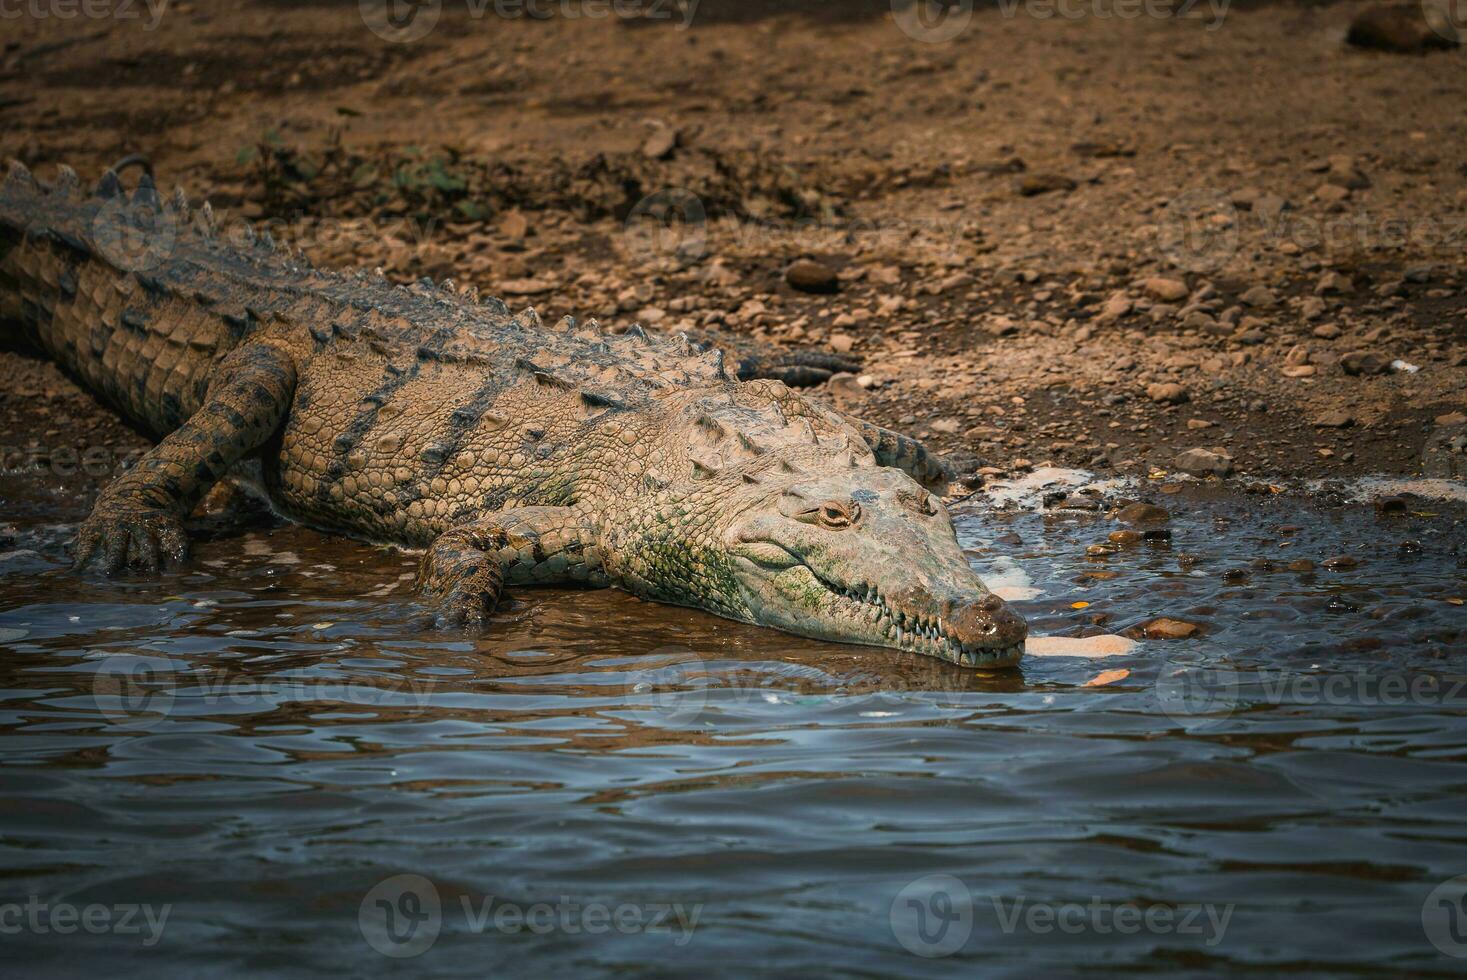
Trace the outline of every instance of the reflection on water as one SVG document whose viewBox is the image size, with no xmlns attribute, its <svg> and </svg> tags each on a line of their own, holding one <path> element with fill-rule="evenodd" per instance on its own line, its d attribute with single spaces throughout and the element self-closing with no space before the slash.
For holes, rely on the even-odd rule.
<svg viewBox="0 0 1467 980">
<path fill-rule="evenodd" d="M 1319 507 L 1291 497 L 1151 493 L 1173 512 L 1170 541 L 1107 544 L 1118 524 L 1101 512 L 992 510 L 980 496 L 962 506 L 959 523 L 976 565 L 1001 570 L 1037 634 L 1131 632 L 1160 615 L 1197 627 L 1190 639 L 1143 641 L 1121 657 L 1031 657 L 1018 672 L 988 676 L 889 651 L 818 644 L 608 592 L 520 591 L 483 640 L 430 630 L 410 594 L 412 557 L 277 525 L 213 532 L 189 568 L 158 581 L 76 579 L 60 567 L 76 501 L 6 485 L 18 538 L 0 558 L 0 927 L 9 964 L 33 972 L 372 974 L 403 968 L 430 974 L 717 972 L 949 975 L 956 969 L 1029 976 L 1041 969 L 1453 972 L 1466 952 L 1467 833 L 1463 535 L 1447 514 Z"/>
</svg>

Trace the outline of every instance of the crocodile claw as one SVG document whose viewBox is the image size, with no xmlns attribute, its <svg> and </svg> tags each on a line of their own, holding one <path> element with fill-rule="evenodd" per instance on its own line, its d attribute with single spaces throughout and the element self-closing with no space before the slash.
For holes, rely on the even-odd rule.
<svg viewBox="0 0 1467 980">
<path fill-rule="evenodd" d="M 97 557 L 105 574 L 114 575 L 126 569 L 148 572 L 158 571 L 168 563 L 181 563 L 187 558 L 188 540 L 181 521 L 175 514 L 139 504 L 116 501 L 100 501 L 91 516 L 79 527 L 75 541 L 74 567 L 82 568 Z"/>
</svg>

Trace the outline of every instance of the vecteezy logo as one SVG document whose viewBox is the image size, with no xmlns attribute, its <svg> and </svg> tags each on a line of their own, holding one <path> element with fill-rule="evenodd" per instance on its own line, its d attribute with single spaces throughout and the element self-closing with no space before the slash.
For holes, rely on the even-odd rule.
<svg viewBox="0 0 1467 980">
<path fill-rule="evenodd" d="M 1156 695 L 1163 710 L 1167 715 L 1193 729 L 1222 724 L 1238 706 L 1240 681 L 1238 672 L 1220 662 L 1210 649 L 1172 657 L 1161 666 L 1155 682 Z"/>
<path fill-rule="evenodd" d="M 1467 875 L 1459 875 L 1442 883 L 1432 890 L 1423 904 L 1421 915 L 1423 928 L 1427 937 L 1436 948 L 1447 956 L 1460 959 L 1467 958 Z"/>
<path fill-rule="evenodd" d="M 110 199 L 99 208 L 92 221 L 93 242 L 101 256 L 116 268 L 126 272 L 144 272 L 157 268 L 172 254 L 177 238 L 177 223 L 174 211 L 161 206 L 155 196 L 152 201 L 142 200 L 136 195 L 130 200 L 120 195 Z"/>
<path fill-rule="evenodd" d="M 893 18 L 898 27 L 910 38 L 926 43 L 941 43 L 955 39 L 967 30 L 974 16 L 974 0 L 891 0 Z"/>
<path fill-rule="evenodd" d="M 1224 266 L 1238 251 L 1241 235 L 1237 210 L 1227 195 L 1213 189 L 1198 189 L 1184 192 L 1171 200 L 1162 212 L 1158 233 L 1160 251 L 1182 269 L 1199 273 L 1216 271 Z"/>
<path fill-rule="evenodd" d="M 1422 11 L 1426 22 L 1433 32 L 1453 46 L 1467 41 L 1467 0 L 1422 0 Z"/>
<path fill-rule="evenodd" d="M 393 958 L 408 958 L 421 955 L 434 945 L 442 929 L 442 913 L 439 893 L 431 881 L 422 875 L 402 874 L 381 881 L 365 895 L 359 907 L 358 922 L 361 935 L 374 950 Z"/>
<path fill-rule="evenodd" d="M 391 43 L 410 43 L 426 37 L 435 27 L 441 14 L 441 0 L 359 0 L 359 10 L 363 21 L 374 34 Z"/>
<path fill-rule="evenodd" d="M 101 662 L 93 676 L 93 700 L 102 714 L 114 722 L 134 728 L 150 728 L 162 722 L 171 711 L 176 694 L 167 679 L 171 676 L 159 671 L 144 657 L 118 654 L 110 657 Z"/>
<path fill-rule="evenodd" d="M 934 958 L 951 955 L 963 947 L 971 934 L 974 917 L 972 894 L 963 882 L 951 875 L 933 874 L 917 879 L 901 889 L 891 905 L 889 919 L 894 937 L 908 951 L 921 957 Z"/>
<path fill-rule="evenodd" d="M 633 696 L 650 698 L 650 706 L 668 724 L 681 726 L 695 724 L 707 705 L 709 684 L 706 664 L 696 653 L 679 646 L 664 646 L 652 651 L 649 656 L 657 661 L 656 666 L 634 672 L 629 679 L 629 691 Z"/>
<path fill-rule="evenodd" d="M 643 262 L 671 258 L 683 264 L 695 262 L 707 252 L 707 215 L 700 198 L 684 188 L 670 188 L 646 196 L 634 206 L 628 215 L 624 228 L 626 251 Z"/>
</svg>

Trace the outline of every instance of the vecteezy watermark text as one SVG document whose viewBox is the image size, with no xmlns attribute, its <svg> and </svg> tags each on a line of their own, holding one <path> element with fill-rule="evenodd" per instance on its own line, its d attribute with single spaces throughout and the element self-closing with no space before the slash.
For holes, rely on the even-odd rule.
<svg viewBox="0 0 1467 980">
<path fill-rule="evenodd" d="M 25 901 L 0 902 L 0 935 L 37 934 L 73 935 L 79 933 L 141 936 L 141 945 L 152 948 L 159 942 L 172 909 L 171 903 L 155 906 L 147 903 L 89 904 L 79 906 L 71 903 L 46 901 L 32 894 Z"/>
<path fill-rule="evenodd" d="M 99 711 L 114 722 L 136 728 L 151 728 L 169 718 L 179 698 L 187 698 L 191 709 L 227 709 L 264 703 L 315 702 L 392 710 L 397 713 L 425 708 L 434 690 L 434 680 L 385 676 L 373 679 L 284 676 L 256 677 L 224 673 L 180 674 L 161 669 L 147 657 L 115 654 L 102 661 L 93 676 L 93 699 Z"/>
<path fill-rule="evenodd" d="M 1094 896 L 1078 901 L 1038 901 L 1022 896 L 989 896 L 979 902 L 964 882 L 950 875 L 934 874 L 914 880 L 901 889 L 891 905 L 889 916 L 894 937 L 908 952 L 931 959 L 955 954 L 967 944 L 979 915 L 991 912 L 998 929 L 1007 936 L 1019 933 L 1040 936 L 1058 933 L 1069 935 L 1174 935 L 1198 940 L 1209 948 L 1221 943 L 1236 906 L 1201 903 L 1129 902 Z"/>
<path fill-rule="evenodd" d="M 142 30 L 155 31 L 172 0 L 0 0 L 0 20 L 15 20 L 23 18 L 66 21 L 80 19 L 97 20 L 110 19 L 122 21 L 146 20 Z"/>
<path fill-rule="evenodd" d="M 585 900 L 563 895 L 549 901 L 513 902 L 493 895 L 460 895 L 456 907 L 445 906 L 434 883 L 420 874 L 402 874 L 381 881 L 366 893 L 359 907 L 358 923 L 362 936 L 373 949 L 392 958 L 408 958 L 423 954 L 437 942 L 449 914 L 462 917 L 459 929 L 476 935 L 521 933 L 574 935 L 647 934 L 670 936 L 672 944 L 681 948 L 691 940 L 704 908 L 700 903 L 616 902 Z"/>
<path fill-rule="evenodd" d="M 1326 705 L 1361 708 L 1391 708 L 1410 707 L 1460 710 L 1467 706 L 1467 676 L 1414 672 L 1380 672 L 1362 671 L 1319 673 L 1272 669 L 1241 671 L 1209 658 L 1183 656 L 1164 663 L 1156 678 L 1156 693 L 1163 710 L 1172 717 L 1193 727 L 1222 723 L 1241 708 L 1257 705 Z"/>
</svg>

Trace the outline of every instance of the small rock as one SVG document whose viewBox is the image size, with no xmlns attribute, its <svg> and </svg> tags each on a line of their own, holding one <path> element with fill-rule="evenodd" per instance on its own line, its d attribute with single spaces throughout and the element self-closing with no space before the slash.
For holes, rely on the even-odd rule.
<svg viewBox="0 0 1467 980">
<path fill-rule="evenodd" d="M 1257 285 L 1250 288 L 1239 297 L 1242 303 L 1250 307 L 1261 308 L 1273 306 L 1277 301 L 1275 294 L 1265 286 Z"/>
<path fill-rule="evenodd" d="M 1353 556 L 1347 555 L 1342 555 L 1327 559 L 1322 563 L 1325 568 L 1336 571 L 1352 569 L 1356 567 L 1360 564 L 1359 560 Z"/>
<path fill-rule="evenodd" d="M 1189 393 L 1182 385 L 1172 382 L 1150 384 L 1146 390 L 1147 396 L 1151 401 L 1162 404 L 1181 404 L 1187 402 L 1190 397 Z"/>
<path fill-rule="evenodd" d="M 790 286 L 803 292 L 816 293 L 835 293 L 839 288 L 839 280 L 835 271 L 823 262 L 810 259 L 799 259 L 788 266 L 785 271 L 785 280 Z"/>
<path fill-rule="evenodd" d="M 1108 540 L 1119 545 L 1126 546 L 1134 544 L 1143 540 L 1143 533 L 1133 530 L 1118 530 L 1111 532 L 1108 536 Z"/>
<path fill-rule="evenodd" d="M 1296 559 L 1289 562 L 1286 567 L 1291 571 L 1299 573 L 1305 573 L 1312 572 L 1315 566 L 1314 562 L 1308 559 Z"/>
<path fill-rule="evenodd" d="M 1312 424 L 1317 427 L 1336 428 L 1346 428 L 1355 424 L 1355 420 L 1349 413 L 1342 410 L 1336 410 L 1327 412 L 1317 417 Z"/>
<path fill-rule="evenodd" d="M 944 434 L 952 434 L 956 433 L 960 430 L 961 425 L 956 419 L 948 418 L 935 419 L 930 423 L 930 427 L 933 431 Z"/>
<path fill-rule="evenodd" d="M 655 129 L 644 142 L 641 149 L 642 154 L 649 159 L 659 160 L 666 159 L 671 156 L 678 144 L 679 135 L 676 129 L 666 126 L 660 126 Z"/>
<path fill-rule="evenodd" d="M 1452 426 L 1456 425 L 1467 424 L 1467 415 L 1460 411 L 1455 411 L 1436 417 L 1434 421 L 1437 426 Z"/>
<path fill-rule="evenodd" d="M 836 353 L 849 353 L 852 349 L 856 339 L 850 335 L 843 333 L 833 333 L 828 340 L 828 344 Z"/>
<path fill-rule="evenodd" d="M 1141 502 L 1137 502 L 1126 506 L 1118 511 L 1115 516 L 1121 522 L 1131 524 L 1161 522 L 1169 520 L 1170 515 L 1167 510 L 1157 505 Z"/>
<path fill-rule="evenodd" d="M 1295 379 L 1307 378 L 1316 375 L 1318 371 L 1317 367 L 1311 364 L 1298 364 L 1285 366 L 1280 373 L 1285 377 Z"/>
<path fill-rule="evenodd" d="M 1367 376 L 1387 373 L 1390 369 L 1390 361 L 1386 358 L 1374 353 L 1365 351 L 1352 351 L 1340 357 L 1340 367 L 1347 374 L 1353 376 Z"/>
<path fill-rule="evenodd" d="M 1360 12 L 1351 23 L 1346 39 L 1347 43 L 1357 47 L 1397 53 L 1416 54 L 1435 49 L 1448 49 L 1460 45 L 1460 37 L 1446 16 L 1433 8 L 1428 12 L 1426 4 L 1411 3 L 1407 4 L 1372 4 Z"/>
<path fill-rule="evenodd" d="M 499 220 L 498 225 L 499 231 L 508 238 L 514 241 L 523 241 L 530 234 L 530 225 L 526 216 L 518 208 L 505 213 Z"/>
<path fill-rule="evenodd" d="M 500 292 L 511 295 L 535 295 L 552 291 L 556 288 L 556 283 L 548 279 L 536 278 L 509 279 L 500 283 Z"/>
<path fill-rule="evenodd" d="M 1340 328 L 1334 324 L 1322 324 L 1313 329 L 1313 336 L 1320 339 L 1327 340 L 1337 339 L 1341 334 Z"/>
<path fill-rule="evenodd" d="M 864 395 L 865 389 L 859 384 L 859 380 L 855 375 L 848 372 L 839 372 L 832 375 L 827 382 L 827 389 L 837 401 L 858 399 Z"/>
<path fill-rule="evenodd" d="M 1198 627 L 1194 624 L 1173 618 L 1161 617 L 1152 620 L 1142 625 L 1139 629 L 1146 639 L 1162 639 L 1166 640 L 1185 639 L 1197 633 Z"/>
<path fill-rule="evenodd" d="M 1200 448 L 1194 448 L 1183 452 L 1177 456 L 1173 463 L 1173 469 L 1198 477 L 1213 475 L 1223 478 L 1233 472 L 1233 460 L 1229 456 Z"/>
<path fill-rule="evenodd" d="M 1316 295 L 1352 293 L 1354 289 L 1354 284 L 1350 278 L 1336 271 L 1328 271 L 1323 274 L 1317 284 L 1314 291 Z"/>
<path fill-rule="evenodd" d="M 1189 290 L 1186 284 L 1179 280 L 1160 277 L 1147 278 L 1141 285 L 1147 294 L 1165 302 L 1174 302 L 1187 298 Z"/>
<path fill-rule="evenodd" d="M 1213 423 L 1205 419 L 1192 418 L 1187 421 L 1187 428 L 1192 431 L 1196 431 L 1206 429 L 1212 427 Z"/>
<path fill-rule="evenodd" d="M 1124 293 L 1118 292 L 1111 295 L 1107 300 L 1100 314 L 1101 318 L 1109 320 L 1117 319 L 1131 312 L 1133 305 L 1132 301 Z"/>
<path fill-rule="evenodd" d="M 1403 513 L 1407 511 L 1408 505 L 1404 497 L 1397 496 L 1379 498 L 1373 503 L 1378 512 L 1383 514 L 1396 513 Z"/>
<path fill-rule="evenodd" d="M 1061 175 L 1049 173 L 1027 174 L 1020 178 L 1018 185 L 1018 191 L 1020 195 L 1027 197 L 1058 191 L 1072 191 L 1078 186 L 1073 179 Z"/>
</svg>

